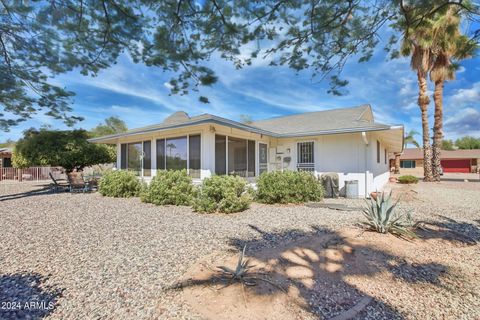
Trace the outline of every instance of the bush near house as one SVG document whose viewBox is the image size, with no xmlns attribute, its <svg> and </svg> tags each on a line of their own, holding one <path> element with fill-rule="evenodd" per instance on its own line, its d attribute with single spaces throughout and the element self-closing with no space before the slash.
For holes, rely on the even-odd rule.
<svg viewBox="0 0 480 320">
<path fill-rule="evenodd" d="M 319 201 L 323 199 L 324 191 L 322 184 L 309 172 L 295 171 L 276 171 L 272 172 L 264 173 L 259 177 L 257 184 L 257 198 L 259 202 L 271 204 L 276 203 L 301 203 L 311 201 Z"/>
<path fill-rule="evenodd" d="M 217 212 L 230 213 L 243 211 L 247 209 L 251 202 L 251 197 L 247 188 L 247 184 L 245 180 L 237 176 L 213 176 L 204 180 L 202 186 L 197 191 L 193 206 L 193 209 L 198 212 L 203 212 L 210 213 Z"/>
<path fill-rule="evenodd" d="M 413 184 L 418 183 L 419 179 L 417 177 L 410 175 L 403 175 L 405 176 L 401 176 L 398 178 L 398 182 L 402 184 Z"/>
<path fill-rule="evenodd" d="M 121 170 L 123 171 L 107 171 L 102 177 L 99 184 L 99 193 L 104 196 L 113 197 L 132 197 L 137 196 L 140 192 L 141 188 L 141 184 L 136 175 L 132 172 Z"/>
<path fill-rule="evenodd" d="M 191 205 L 193 197 L 193 189 L 192 180 L 188 175 L 186 170 L 179 170 L 165 171 L 158 171 L 156 176 L 152 178 L 152 180 L 149 185 L 141 193 L 141 199 L 143 202 L 152 203 L 158 205 Z"/>
</svg>

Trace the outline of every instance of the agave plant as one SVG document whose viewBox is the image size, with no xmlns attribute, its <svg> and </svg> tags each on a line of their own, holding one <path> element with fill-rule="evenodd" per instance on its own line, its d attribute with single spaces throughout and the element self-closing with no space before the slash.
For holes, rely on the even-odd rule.
<svg viewBox="0 0 480 320">
<path fill-rule="evenodd" d="M 391 233 L 404 238 L 416 238 L 417 236 L 413 230 L 416 225 L 414 223 L 410 212 L 402 214 L 396 211 L 398 200 L 394 203 L 392 201 L 392 193 L 389 194 L 379 193 L 376 200 L 371 199 L 363 210 L 364 215 L 368 221 L 362 223 L 370 229 L 382 233 Z"/>
<path fill-rule="evenodd" d="M 217 267 L 222 273 L 225 276 L 229 279 L 227 286 L 233 282 L 240 282 L 242 285 L 242 290 L 244 297 L 245 302 L 246 300 L 243 285 L 252 286 L 256 285 L 257 281 L 262 281 L 270 284 L 276 287 L 282 291 L 286 293 L 285 289 L 280 286 L 271 280 L 265 277 L 260 277 L 258 273 L 253 272 L 252 273 L 250 269 L 254 267 L 254 265 L 249 264 L 249 260 L 245 259 L 245 255 L 246 245 L 241 252 L 235 269 L 230 268 L 225 266 L 219 266 Z"/>
<path fill-rule="evenodd" d="M 225 266 L 218 266 L 218 267 L 226 276 L 230 278 L 230 282 L 237 281 L 245 282 L 248 270 L 255 266 L 249 265 L 249 261 L 248 259 L 244 259 L 245 255 L 246 245 L 245 245 L 239 256 L 239 258 L 235 269 L 232 269 Z"/>
</svg>

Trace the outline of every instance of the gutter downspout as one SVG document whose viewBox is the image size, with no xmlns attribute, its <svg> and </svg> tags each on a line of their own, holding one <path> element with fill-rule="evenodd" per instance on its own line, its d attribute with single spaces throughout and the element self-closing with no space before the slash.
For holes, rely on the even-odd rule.
<svg viewBox="0 0 480 320">
<path fill-rule="evenodd" d="M 365 164 L 364 168 L 365 176 L 365 198 L 367 198 L 369 193 L 368 192 L 368 172 L 367 167 L 368 169 L 367 162 L 367 155 L 369 142 L 365 131 L 364 131 L 362 132 L 361 133 L 362 139 L 365 145 L 364 160 Z"/>
</svg>

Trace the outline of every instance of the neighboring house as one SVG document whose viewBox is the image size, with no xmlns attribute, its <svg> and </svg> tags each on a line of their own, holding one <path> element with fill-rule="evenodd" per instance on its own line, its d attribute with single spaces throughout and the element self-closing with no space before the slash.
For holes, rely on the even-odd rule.
<svg viewBox="0 0 480 320">
<path fill-rule="evenodd" d="M 5 167 L 12 167 L 12 155 L 13 149 L 11 148 L 0 148 L 0 168 Z"/>
<path fill-rule="evenodd" d="M 441 150 L 440 159 L 441 157 L 441 162 L 444 172 L 469 173 L 474 173 L 479 170 L 480 160 L 480 149 L 474 149 L 472 150 Z M 411 174 L 423 176 L 423 149 L 419 148 L 406 148 L 400 158 L 400 174 Z"/>
<path fill-rule="evenodd" d="M 310 171 L 318 175 L 327 172 L 338 172 L 340 179 L 340 188 L 344 187 L 346 180 L 359 180 L 358 196 L 363 197 L 373 191 L 379 190 L 387 183 L 389 176 L 388 154 L 403 152 L 403 125 L 391 126 L 375 122 L 370 104 L 357 107 L 314 112 L 278 117 L 246 124 L 208 114 L 191 117 L 181 111 L 174 113 L 159 124 L 131 130 L 125 133 L 90 139 L 91 142 L 117 144 L 117 168 L 134 170 L 142 177 L 148 179 L 155 175 L 157 169 L 186 169 L 195 180 L 205 178 L 215 174 L 235 174 L 248 178 L 258 177 L 262 172 L 285 169 Z"/>
</svg>

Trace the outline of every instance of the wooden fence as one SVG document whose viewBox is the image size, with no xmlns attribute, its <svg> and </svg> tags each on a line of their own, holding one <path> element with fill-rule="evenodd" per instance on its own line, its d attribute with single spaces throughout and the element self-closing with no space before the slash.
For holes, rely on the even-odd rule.
<svg viewBox="0 0 480 320">
<path fill-rule="evenodd" d="M 54 177 L 59 175 L 63 171 L 63 167 L 32 167 L 20 169 L 15 168 L 11 167 L 0 167 L 0 181 L 16 181 L 20 182 L 25 181 L 35 181 L 50 180 L 49 173 L 51 173 Z"/>
</svg>

